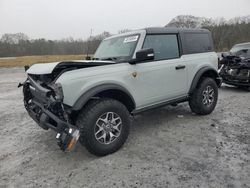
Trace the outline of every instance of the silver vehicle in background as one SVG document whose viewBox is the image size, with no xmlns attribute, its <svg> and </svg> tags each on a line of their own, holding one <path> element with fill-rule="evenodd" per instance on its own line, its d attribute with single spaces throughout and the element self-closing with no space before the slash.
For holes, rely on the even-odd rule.
<svg viewBox="0 0 250 188">
<path fill-rule="evenodd" d="M 250 42 L 248 43 L 243 43 L 234 45 L 230 51 L 230 52 L 226 53 L 222 53 L 222 57 L 220 61 L 221 67 L 219 71 L 220 76 L 221 76 L 224 83 L 232 85 L 237 86 L 244 89 L 250 90 Z"/>
</svg>

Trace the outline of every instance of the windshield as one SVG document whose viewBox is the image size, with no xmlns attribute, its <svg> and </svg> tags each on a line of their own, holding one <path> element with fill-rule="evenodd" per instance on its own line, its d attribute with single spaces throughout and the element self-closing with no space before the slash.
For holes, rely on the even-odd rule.
<svg viewBox="0 0 250 188">
<path fill-rule="evenodd" d="M 133 35 L 127 36 L 117 37 L 109 39 L 103 40 L 99 47 L 98 48 L 94 56 L 94 59 L 99 60 L 113 60 L 122 61 L 131 59 L 132 57 L 137 44 L 138 38 L 139 40 L 139 35 L 137 34 L 138 35 Z"/>
<path fill-rule="evenodd" d="M 233 46 L 231 50 L 230 51 L 231 54 L 238 56 L 246 57 L 250 57 L 250 44 L 244 44 L 240 45 L 237 45 Z"/>
</svg>

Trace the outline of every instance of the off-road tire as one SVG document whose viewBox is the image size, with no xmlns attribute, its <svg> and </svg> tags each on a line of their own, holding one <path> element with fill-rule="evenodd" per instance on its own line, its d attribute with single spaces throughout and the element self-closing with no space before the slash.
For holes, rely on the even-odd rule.
<svg viewBox="0 0 250 188">
<path fill-rule="evenodd" d="M 93 154 L 97 156 L 104 156 L 115 152 L 122 147 L 126 140 L 128 136 L 131 122 L 129 113 L 127 109 L 123 104 L 118 101 L 113 99 L 105 98 L 106 99 L 101 99 L 90 101 L 83 109 L 80 113 L 77 119 L 76 124 L 80 129 L 81 136 L 80 137 L 80 143 L 85 146 L 88 151 Z M 99 117 L 103 114 L 109 112 L 114 112 L 120 116 L 122 122 L 122 126 L 120 134 L 112 143 L 106 145 L 99 142 L 96 138 L 95 133 L 95 129 L 96 123 Z"/>
<path fill-rule="evenodd" d="M 202 77 L 197 86 L 191 96 L 189 101 L 189 105 L 192 111 L 193 112 L 199 115 L 206 115 L 211 113 L 214 109 L 217 103 L 218 97 L 218 87 L 214 79 L 207 77 Z M 211 105 L 210 106 L 206 106 L 203 102 L 203 93 L 206 89 L 209 85 L 214 91 L 214 99 Z"/>
</svg>

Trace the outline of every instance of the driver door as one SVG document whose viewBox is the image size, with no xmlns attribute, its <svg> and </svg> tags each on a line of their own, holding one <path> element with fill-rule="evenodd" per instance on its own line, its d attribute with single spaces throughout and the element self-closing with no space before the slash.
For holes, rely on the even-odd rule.
<svg viewBox="0 0 250 188">
<path fill-rule="evenodd" d="M 180 57 L 179 43 L 177 34 L 157 34 L 152 35 L 147 35 L 144 42 L 143 48 L 153 48 L 155 57 L 153 61 L 139 63 L 135 65 L 135 70 L 138 75 L 133 83 L 134 87 L 134 91 L 136 91 L 136 97 L 138 102 L 136 107 L 140 108 L 175 99 L 185 96 L 187 93 L 187 68 L 186 63 L 183 58 Z"/>
</svg>

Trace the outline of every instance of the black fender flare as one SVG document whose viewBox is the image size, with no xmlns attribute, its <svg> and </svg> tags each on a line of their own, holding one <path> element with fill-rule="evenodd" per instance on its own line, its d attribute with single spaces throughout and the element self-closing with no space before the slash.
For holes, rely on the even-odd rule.
<svg viewBox="0 0 250 188">
<path fill-rule="evenodd" d="M 99 93 L 104 92 L 102 91 L 113 90 L 117 90 L 122 92 L 128 96 L 131 100 L 134 106 L 135 106 L 135 101 L 133 97 L 127 89 L 117 84 L 103 84 L 94 87 L 90 89 L 79 97 L 72 107 L 72 110 L 77 111 L 81 110 L 84 105 L 93 97 Z"/>
<path fill-rule="evenodd" d="M 207 72 L 209 72 L 213 74 L 216 80 L 217 85 L 220 86 L 221 82 L 221 80 L 218 72 L 214 69 L 210 67 L 206 66 L 207 67 L 203 67 L 200 69 L 199 70 L 194 77 L 189 91 L 189 95 L 192 94 L 196 87 L 201 77 Z"/>
</svg>

